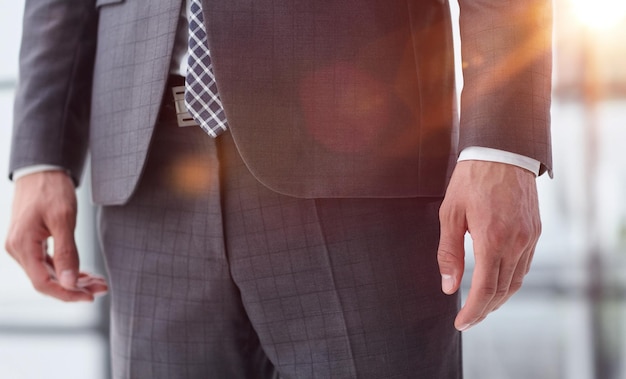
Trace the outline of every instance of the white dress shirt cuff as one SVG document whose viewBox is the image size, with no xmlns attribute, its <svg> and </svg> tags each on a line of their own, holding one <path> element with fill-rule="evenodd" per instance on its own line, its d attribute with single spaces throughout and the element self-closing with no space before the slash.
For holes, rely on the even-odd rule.
<svg viewBox="0 0 626 379">
<path fill-rule="evenodd" d="M 40 172 L 49 171 L 61 171 L 68 172 L 62 167 L 54 165 L 42 164 L 38 164 L 36 165 L 28 166 L 21 168 L 15 170 L 12 177 L 14 182 L 20 178 L 32 174 Z"/>
<path fill-rule="evenodd" d="M 458 161 L 476 160 L 497 162 L 509 164 L 517 166 L 533 172 L 537 177 L 539 173 L 541 163 L 534 159 L 526 156 L 497 149 L 484 147 L 472 146 L 463 149 L 459 156 Z"/>
</svg>

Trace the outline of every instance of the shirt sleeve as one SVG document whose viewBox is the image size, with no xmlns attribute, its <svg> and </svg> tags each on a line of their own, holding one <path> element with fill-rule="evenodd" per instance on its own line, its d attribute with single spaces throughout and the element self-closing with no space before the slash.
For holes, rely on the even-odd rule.
<svg viewBox="0 0 626 379">
<path fill-rule="evenodd" d="M 13 173 L 12 177 L 13 181 L 17 181 L 20 178 L 32 174 L 47 171 L 61 171 L 68 172 L 64 168 L 54 165 L 40 164 L 28 166 L 22 168 L 16 169 Z"/>
<path fill-rule="evenodd" d="M 458 161 L 476 160 L 485 161 L 497 162 L 509 164 L 517 166 L 533 172 L 538 177 L 541 163 L 538 160 L 522 155 L 502 150 L 484 147 L 474 146 L 464 148 L 459 156 Z"/>
</svg>

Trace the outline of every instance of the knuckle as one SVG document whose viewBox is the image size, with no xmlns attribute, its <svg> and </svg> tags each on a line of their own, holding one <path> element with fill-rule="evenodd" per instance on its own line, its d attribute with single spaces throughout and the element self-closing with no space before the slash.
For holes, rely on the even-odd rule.
<svg viewBox="0 0 626 379">
<path fill-rule="evenodd" d="M 495 286 L 484 286 L 478 290 L 479 295 L 482 297 L 489 298 L 493 298 L 498 292 L 498 288 Z"/>
<path fill-rule="evenodd" d="M 72 220 L 75 214 L 75 208 L 68 204 L 64 203 L 60 203 L 52 210 L 51 219 L 58 222 L 66 222 Z"/>
<path fill-rule="evenodd" d="M 11 232 L 7 237 L 5 244 L 5 249 L 10 255 L 15 257 L 16 255 L 21 249 L 25 245 L 26 239 L 23 233 L 19 233 Z"/>
<path fill-rule="evenodd" d="M 535 231 L 536 239 L 537 241 L 539 237 L 542 233 L 543 229 L 542 221 L 539 219 L 538 219 L 535 224 Z"/>
<path fill-rule="evenodd" d="M 76 213 L 77 209 L 77 205 L 73 202 L 69 201 L 56 201 L 49 204 L 46 209 L 44 213 L 44 217 L 52 223 L 64 223 L 70 221 L 75 218 Z"/>
<path fill-rule="evenodd" d="M 480 264 L 483 268 L 491 271 L 495 271 L 499 270 L 504 260 L 506 259 L 505 250 L 498 248 L 493 248 L 493 246 L 488 250 L 475 252 L 475 256 L 476 264 Z"/>
<path fill-rule="evenodd" d="M 520 290 L 522 286 L 523 282 L 524 281 L 520 278 L 521 279 L 513 279 L 510 285 L 510 287 L 509 292 L 514 293 Z"/>
<path fill-rule="evenodd" d="M 522 235 L 527 236 L 529 240 L 535 238 L 541 234 L 542 226 L 540 217 L 536 216 L 536 217 L 531 216 L 524 219 L 516 225 L 518 232 Z"/>
<path fill-rule="evenodd" d="M 41 293 L 45 293 L 48 288 L 49 280 L 49 278 L 35 278 L 31 280 L 33 286 L 35 290 Z"/>
<path fill-rule="evenodd" d="M 453 251 L 447 244 L 443 243 L 444 244 L 441 244 L 437 254 L 437 258 L 439 263 L 442 264 L 454 264 L 456 263 L 458 259 L 456 255 L 451 251 Z"/>
<path fill-rule="evenodd" d="M 8 253 L 12 255 L 12 254 L 16 249 L 15 250 L 16 244 L 15 239 L 13 236 L 9 235 L 5 241 L 5 249 Z"/>
<path fill-rule="evenodd" d="M 459 217 L 459 212 L 460 212 L 458 208 L 453 206 L 453 204 L 448 200 L 444 200 L 441 205 L 439 209 L 439 218 L 442 223 L 447 223 Z"/>
<path fill-rule="evenodd" d="M 505 287 L 500 287 L 502 288 L 498 288 L 494 295 L 495 298 L 502 298 L 506 297 L 509 292 L 509 288 Z"/>
<path fill-rule="evenodd" d="M 510 290 L 509 292 L 512 294 L 516 293 L 517 292 L 521 289 L 522 285 L 522 283 L 520 282 L 514 282 L 516 283 L 511 283 Z"/>
<path fill-rule="evenodd" d="M 488 245 L 494 248 L 498 248 L 504 246 L 510 238 L 511 230 L 503 223 L 499 222 L 490 226 L 489 231 L 486 236 L 486 238 Z"/>
<path fill-rule="evenodd" d="M 534 228 L 530 225 L 522 223 L 519 227 L 517 231 L 517 237 L 518 241 L 527 244 L 529 240 L 530 241 L 534 240 L 535 236 L 535 232 Z"/>
<path fill-rule="evenodd" d="M 449 213 L 448 206 L 446 201 L 444 201 L 440 207 L 439 210 L 439 217 L 440 219 L 444 219 Z"/>
<path fill-rule="evenodd" d="M 68 246 L 59 246 L 55 248 L 54 255 L 56 261 L 61 260 L 68 260 L 73 259 L 75 253 L 74 249 Z"/>
</svg>

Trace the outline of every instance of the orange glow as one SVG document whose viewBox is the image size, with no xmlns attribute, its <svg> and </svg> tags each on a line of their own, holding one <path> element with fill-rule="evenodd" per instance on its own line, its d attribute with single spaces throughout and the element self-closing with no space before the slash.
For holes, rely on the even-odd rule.
<svg viewBox="0 0 626 379">
<path fill-rule="evenodd" d="M 192 154 L 179 158 L 176 163 L 169 168 L 169 179 L 167 182 L 174 186 L 173 190 L 180 195 L 187 197 L 196 197 L 204 195 L 209 191 L 211 184 L 211 175 L 203 164 L 197 162 L 204 162 L 209 158 L 203 157 L 199 157 Z"/>
<path fill-rule="evenodd" d="M 625 20 L 626 16 L 626 0 L 570 0 L 576 15 L 580 22 L 589 27 L 594 29 L 601 30 L 608 29 Z"/>
</svg>

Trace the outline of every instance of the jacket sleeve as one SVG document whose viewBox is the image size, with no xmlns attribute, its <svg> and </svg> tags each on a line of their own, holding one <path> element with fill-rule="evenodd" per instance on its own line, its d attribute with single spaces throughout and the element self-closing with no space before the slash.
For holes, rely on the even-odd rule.
<svg viewBox="0 0 626 379">
<path fill-rule="evenodd" d="M 15 169 L 38 164 L 46 164 L 60 166 L 68 170 L 77 185 L 81 176 L 88 145 L 90 102 L 97 29 L 97 15 L 94 0 L 27 0 L 24 13 L 23 30 L 19 61 L 19 79 L 15 97 L 13 130 L 9 172 L 10 178 Z"/>
<path fill-rule="evenodd" d="M 541 162 L 541 173 L 548 171 L 551 176 L 552 168 L 550 126 L 551 75 L 552 59 L 552 9 L 550 0 L 459 0 L 462 61 L 464 84 L 461 100 L 461 117 L 459 151 L 469 146 L 478 146 L 499 149 L 531 157 Z"/>
</svg>

